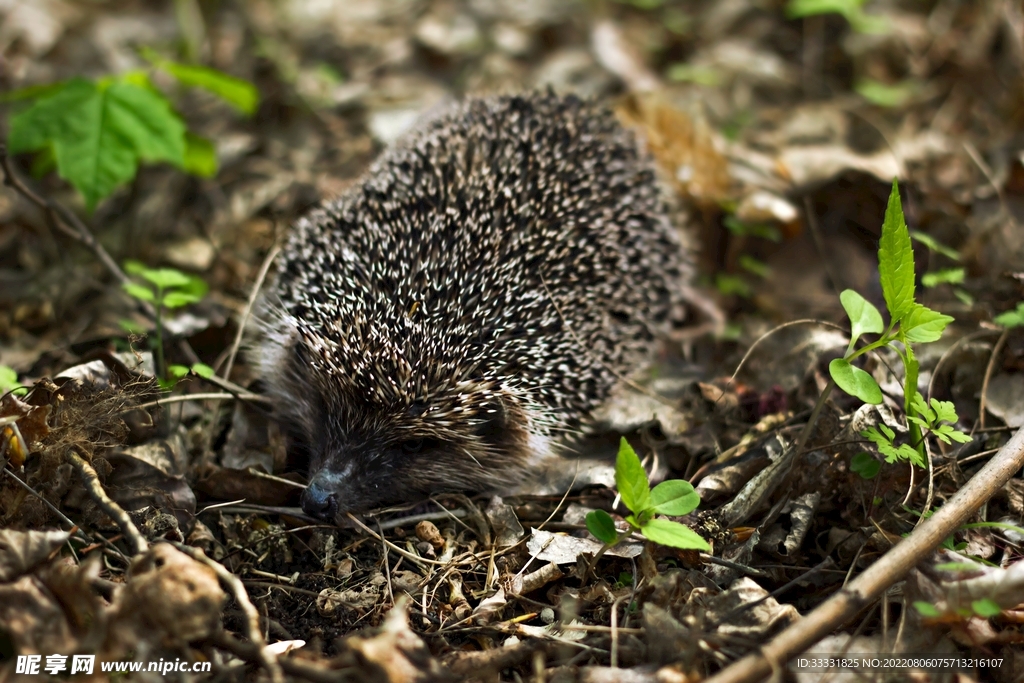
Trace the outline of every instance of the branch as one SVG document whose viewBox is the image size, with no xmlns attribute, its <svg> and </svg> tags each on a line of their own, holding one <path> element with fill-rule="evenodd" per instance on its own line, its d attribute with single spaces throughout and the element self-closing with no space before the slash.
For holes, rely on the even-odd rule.
<svg viewBox="0 0 1024 683">
<path fill-rule="evenodd" d="M 887 589 L 902 578 L 945 539 L 954 532 L 990 498 L 1024 465 L 1024 428 L 1021 428 L 999 452 L 944 505 L 932 516 L 844 588 L 805 617 L 779 634 L 775 639 L 761 648 L 760 653 L 750 654 L 708 679 L 706 683 L 749 683 L 763 679 L 788 660 L 799 654 L 848 621 L 861 609 L 875 600 Z"/>
<path fill-rule="evenodd" d="M 11 188 L 44 211 L 64 233 L 70 235 L 87 246 L 121 285 L 130 281 L 128 277 L 99 242 L 95 238 L 87 226 L 75 214 L 59 203 L 36 193 L 18 178 L 13 168 L 5 145 L 0 144 L 0 166 L 4 174 L 4 184 Z"/>
</svg>

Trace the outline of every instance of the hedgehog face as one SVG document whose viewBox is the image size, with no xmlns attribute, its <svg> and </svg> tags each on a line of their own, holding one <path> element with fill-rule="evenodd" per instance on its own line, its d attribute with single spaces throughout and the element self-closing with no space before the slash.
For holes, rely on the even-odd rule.
<svg viewBox="0 0 1024 683">
<path fill-rule="evenodd" d="M 479 378 L 463 380 L 436 378 L 427 386 L 417 386 L 420 397 L 398 401 L 369 392 L 352 373 L 340 376 L 317 362 L 315 352 L 295 335 L 275 355 L 276 372 L 269 375 L 271 391 L 279 396 L 285 424 L 289 425 L 291 449 L 309 460 L 309 484 L 301 499 L 305 513 L 329 520 L 351 511 L 361 511 L 392 503 L 417 501 L 440 492 L 496 490 L 520 482 L 524 469 L 535 459 L 540 443 L 529 435 L 537 420 L 528 403 L 514 391 Z"/>
<path fill-rule="evenodd" d="M 524 426 L 528 422 L 511 396 L 499 399 L 491 394 L 489 403 L 465 418 L 449 412 L 450 402 L 415 401 L 410 405 L 384 411 L 364 406 L 362 416 L 374 412 L 378 416 L 372 423 L 339 421 L 334 411 L 332 419 L 319 421 L 322 427 L 304 439 L 310 454 L 310 481 L 302 497 L 302 508 L 308 514 L 327 519 L 336 519 L 345 512 L 371 509 L 392 503 L 416 501 L 437 493 L 460 491 L 487 491 L 511 485 L 510 477 L 521 472 L 530 459 L 529 442 Z M 358 403 L 354 397 L 347 397 L 349 404 Z"/>
</svg>

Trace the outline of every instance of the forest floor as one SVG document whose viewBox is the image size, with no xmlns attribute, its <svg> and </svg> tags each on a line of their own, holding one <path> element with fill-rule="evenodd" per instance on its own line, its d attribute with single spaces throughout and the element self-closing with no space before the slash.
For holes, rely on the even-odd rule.
<svg viewBox="0 0 1024 683">
<path fill-rule="evenodd" d="M 1024 9 L 1014 1 L 584 0 L 141 1 L 0 0 L 0 116 L 6 122 L 0 214 L 0 393 L 0 520 L 0 680 L 70 674 L 74 655 L 95 655 L 99 662 L 175 662 L 174 680 L 599 681 L 797 680 L 980 680 L 1024 681 L 1024 481 L 1020 475 L 1024 412 Z M 603 99 L 647 141 L 681 212 L 681 234 L 692 247 L 711 331 L 667 350 L 639 392 L 623 391 L 601 415 L 590 485 L 549 495 L 443 496 L 328 524 L 304 516 L 297 504 L 306 473 L 287 457 L 286 426 L 272 421 L 240 342 L 240 328 L 290 223 L 321 199 L 338 195 L 427 109 L 468 94 L 547 89 Z M 143 164 L 123 182 L 81 175 L 82 150 L 17 131 L 18 118 L 75 79 L 93 95 L 140 82 L 174 106 L 163 115 L 187 125 L 187 160 Z M 676 517 L 710 542 L 711 553 L 672 548 L 633 534 L 609 549 L 588 532 L 587 516 L 600 509 L 626 531 L 612 465 L 624 435 L 656 478 L 686 479 L 702 499 L 695 513 Z M 910 233 L 913 301 L 952 319 L 937 333 L 906 337 L 844 362 L 883 332 L 844 290 L 890 317 L 892 265 L 878 251 L 894 178 Z M 174 64 L 203 64 L 240 79 L 198 88 L 173 76 Z M 57 107 L 31 131 L 76 130 Z M 154 365 L 177 367 L 178 381 L 155 384 Z M 853 394 L 833 386 L 837 358 Z M 97 142 L 99 156 L 124 142 L 116 136 Z M 850 319 L 868 335 L 851 346 Z M 153 673 L 121 673 L 125 680 L 158 680 Z M 169 277 L 167 290 L 146 289 L 158 277 Z M 168 151 L 137 152 L 144 162 Z"/>
</svg>

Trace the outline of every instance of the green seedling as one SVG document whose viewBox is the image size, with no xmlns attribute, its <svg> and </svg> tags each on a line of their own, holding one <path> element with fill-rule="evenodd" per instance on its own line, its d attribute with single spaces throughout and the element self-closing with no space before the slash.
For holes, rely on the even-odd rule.
<svg viewBox="0 0 1024 683">
<path fill-rule="evenodd" d="M 791 18 L 801 18 L 829 14 L 839 14 L 847 20 L 853 30 L 859 33 L 870 34 L 883 34 L 890 31 L 890 23 L 886 17 L 865 14 L 863 7 L 868 0 L 790 0 L 786 7 L 786 14 Z"/>
<path fill-rule="evenodd" d="M 681 480 L 666 480 L 651 489 L 646 472 L 635 452 L 626 439 L 622 437 L 616 462 L 615 477 L 617 488 L 623 503 L 632 513 L 625 518 L 631 529 L 621 534 L 617 530 L 611 516 L 603 510 L 592 510 L 586 517 L 586 526 L 591 533 L 605 544 L 605 549 L 612 547 L 634 531 L 639 531 L 645 538 L 658 544 L 682 549 L 710 551 L 708 543 L 696 533 L 681 523 L 655 517 L 659 514 L 675 516 L 686 515 L 698 507 L 701 499 L 688 482 Z"/>
<path fill-rule="evenodd" d="M 175 380 L 187 373 L 187 369 L 176 377 L 169 370 L 165 364 L 164 352 L 163 319 L 165 311 L 185 306 L 200 301 L 209 289 L 207 285 L 200 277 L 187 275 L 177 270 L 169 268 L 150 268 L 136 261 L 127 261 L 124 266 L 126 272 L 139 278 L 143 282 L 127 282 L 122 287 L 130 296 L 153 305 L 155 309 L 155 336 L 154 345 L 157 358 L 156 370 L 158 381 L 166 388 L 173 385 Z M 202 376 L 202 372 L 195 371 Z"/>
<path fill-rule="evenodd" d="M 190 132 L 170 101 L 152 82 L 148 71 L 133 71 L 96 80 L 76 78 L 46 86 L 28 88 L 5 95 L 3 101 L 32 103 L 11 116 L 8 146 L 12 153 L 37 152 L 32 173 L 40 175 L 55 167 L 59 174 L 81 193 L 90 212 L 116 189 L 135 178 L 139 164 L 165 162 L 194 175 L 209 177 L 216 173 L 217 163 L 214 147 L 210 141 Z M 168 73 L 185 86 L 207 90 L 245 114 L 252 115 L 258 103 L 258 93 L 252 84 L 212 69 L 161 59 L 148 52 L 143 54 L 157 69 Z"/>
<path fill-rule="evenodd" d="M 210 379 L 215 374 L 213 368 L 203 363 L 194 363 L 191 367 L 177 364 L 172 364 L 168 366 L 167 374 L 169 379 L 176 382 L 191 373 L 205 379 Z"/>
<path fill-rule="evenodd" d="M 16 371 L 12 368 L 6 365 L 0 365 L 0 396 L 10 392 L 16 395 L 22 395 L 26 394 L 28 390 L 18 382 L 18 376 Z"/>
<path fill-rule="evenodd" d="M 1019 302 L 1015 309 L 1002 313 L 994 318 L 995 323 L 1007 329 L 1024 326 L 1024 302 Z"/>
<path fill-rule="evenodd" d="M 844 290 L 839 297 L 851 323 L 851 339 L 844 357 L 833 360 L 829 366 L 831 378 L 841 389 L 869 404 L 880 404 L 883 400 L 881 389 L 870 374 L 852 364 L 855 359 L 876 349 L 887 347 L 897 354 L 904 367 L 904 411 L 907 416 L 910 443 L 896 446 L 894 431 L 885 425 L 863 431 L 862 435 L 874 441 L 888 462 L 908 461 L 925 468 L 924 429 L 946 443 L 951 441 L 966 442 L 970 437 L 952 427 L 958 419 L 952 403 L 933 400 L 928 404 L 917 390 L 919 364 L 913 351 L 913 344 L 937 341 L 953 318 L 930 309 L 915 300 L 915 275 L 910 233 L 906 225 L 899 197 L 898 183 L 894 180 L 885 215 L 879 249 L 879 270 L 883 294 L 890 320 L 887 328 L 877 307 L 853 290 Z M 880 334 L 877 340 L 857 348 L 857 342 L 863 334 Z"/>
<path fill-rule="evenodd" d="M 917 81 L 907 80 L 894 84 L 888 84 L 872 79 L 865 78 L 858 81 L 854 84 L 854 90 L 871 103 L 880 106 L 890 108 L 898 107 L 907 103 L 910 99 L 921 87 Z"/>
<path fill-rule="evenodd" d="M 994 600 L 987 598 L 971 601 L 971 609 L 963 608 L 956 611 L 956 616 L 966 619 L 976 617 L 986 619 L 998 616 L 1003 612 L 1002 608 Z M 932 619 L 944 617 L 945 615 L 934 605 L 925 601 L 916 601 L 911 603 L 920 615 Z"/>
<path fill-rule="evenodd" d="M 881 463 L 868 453 L 862 452 L 855 455 L 851 460 L 850 470 L 861 476 L 865 480 L 873 479 L 877 475 L 881 468 Z"/>
</svg>

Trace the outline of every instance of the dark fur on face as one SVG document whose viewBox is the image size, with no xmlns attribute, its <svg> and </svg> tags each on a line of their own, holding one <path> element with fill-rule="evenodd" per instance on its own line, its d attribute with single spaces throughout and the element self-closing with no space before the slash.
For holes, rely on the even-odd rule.
<svg viewBox="0 0 1024 683">
<path fill-rule="evenodd" d="M 689 267 L 660 197 L 652 164 L 608 111 L 573 97 L 536 95 L 472 99 L 427 122 L 379 158 L 352 190 L 299 221 L 280 259 L 278 275 L 260 310 L 261 328 L 253 358 L 298 446 L 309 452 L 311 482 L 302 502 L 307 512 L 322 516 L 421 498 L 437 492 L 500 490 L 522 482 L 540 461 L 557 455 L 563 435 L 577 431 L 622 376 L 642 367 L 661 329 L 680 317 Z"/>
</svg>

